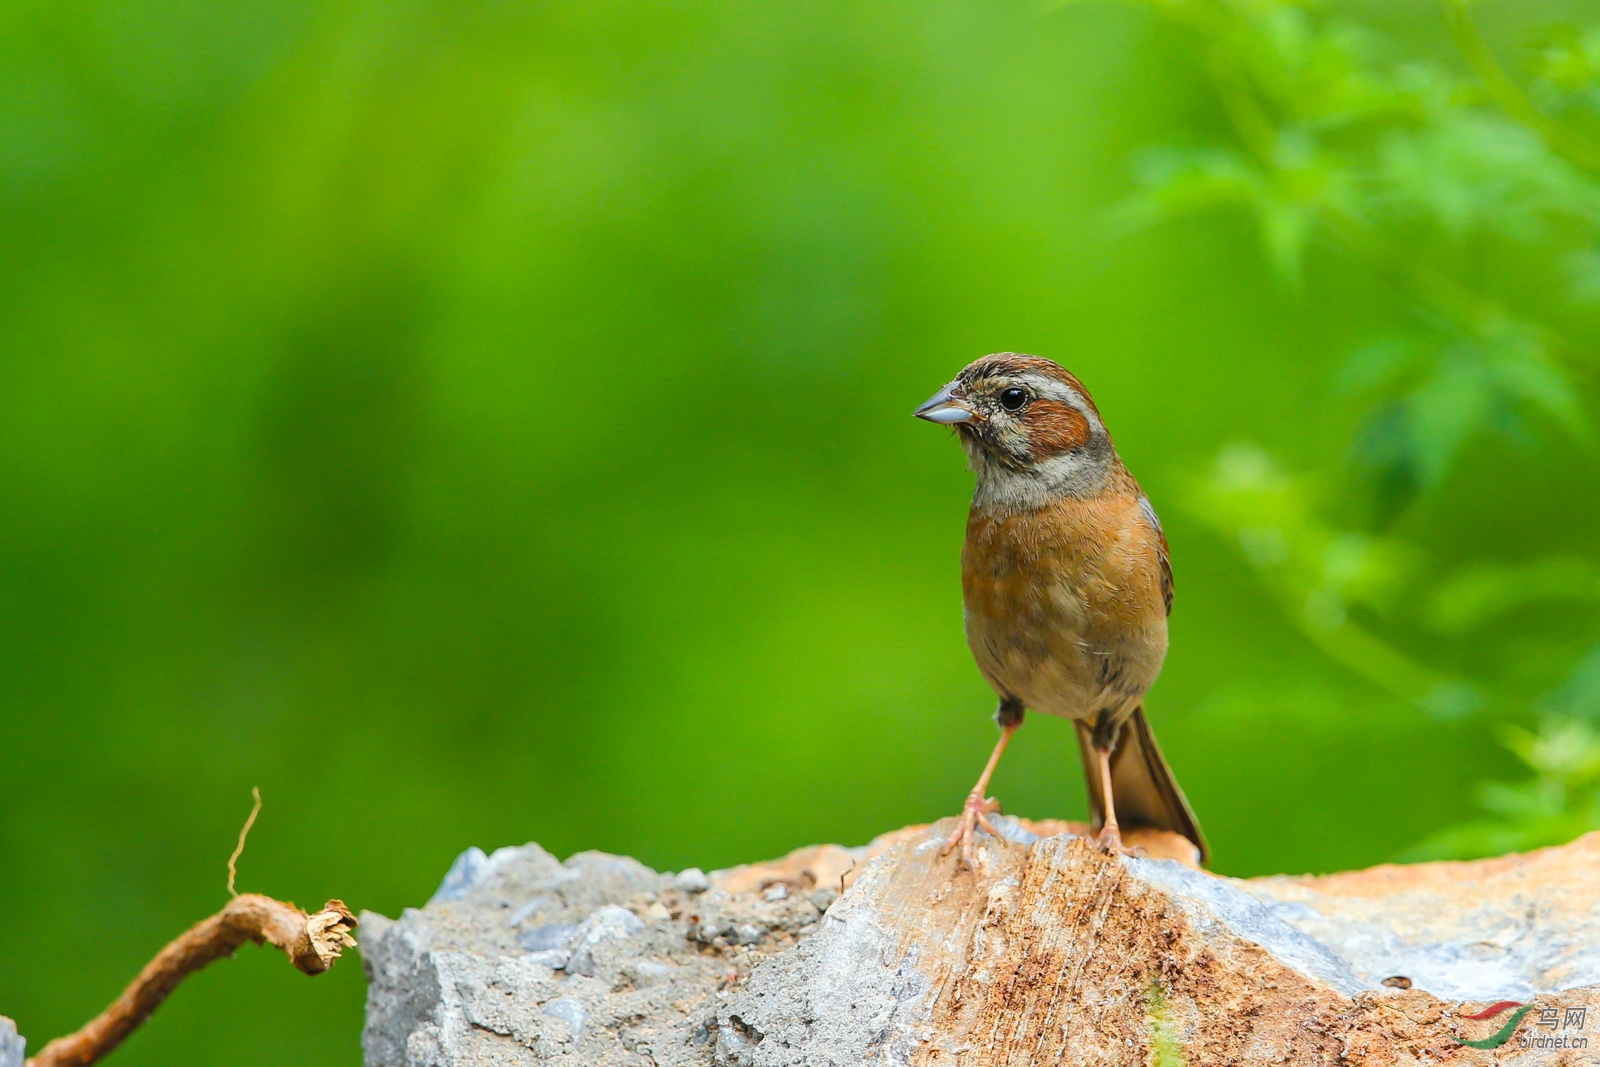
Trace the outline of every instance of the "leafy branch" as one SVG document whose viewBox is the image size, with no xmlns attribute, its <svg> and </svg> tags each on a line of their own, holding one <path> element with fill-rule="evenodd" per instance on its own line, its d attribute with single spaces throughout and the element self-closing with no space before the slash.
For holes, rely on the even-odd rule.
<svg viewBox="0 0 1600 1067">
<path fill-rule="evenodd" d="M 1324 247 L 1389 285 L 1405 312 L 1401 331 L 1372 335 L 1344 357 L 1331 394 L 1361 411 L 1348 462 L 1314 475 L 1285 473 L 1259 447 L 1232 445 L 1192 493 L 1191 510 L 1237 543 L 1289 619 L 1312 644 L 1365 682 L 1437 717 L 1462 717 L 1491 707 L 1538 717 L 1538 731 L 1504 725 L 1497 735 L 1533 773 L 1524 784 L 1484 786 L 1481 799 L 1491 818 L 1431 840 L 1428 854 L 1464 854 L 1544 842 L 1600 825 L 1594 723 L 1600 722 L 1600 646 L 1574 666 L 1565 685 L 1535 702 L 1476 662 L 1469 677 L 1428 665 L 1381 636 L 1384 621 L 1458 642 L 1533 600 L 1600 605 L 1600 563 L 1566 556 L 1477 564 L 1455 574 L 1436 575 L 1427 546 L 1449 533 L 1408 522 L 1408 537 L 1382 533 L 1419 500 L 1443 492 L 1475 439 L 1488 436 L 1520 449 L 1546 436 L 1585 452 L 1592 446 L 1591 422 L 1576 383 L 1593 379 L 1596 344 L 1592 306 L 1600 302 L 1600 147 L 1586 130 L 1600 128 L 1600 29 L 1555 28 L 1534 56 L 1527 89 L 1501 65 L 1463 0 L 1441 0 L 1441 16 L 1462 60 L 1459 73 L 1408 51 L 1375 27 L 1320 4 L 1295 0 L 1128 0 L 1182 29 L 1216 97 L 1225 136 L 1209 143 L 1147 148 L 1135 160 L 1139 190 L 1114 213 L 1121 227 L 1146 227 L 1200 212 L 1233 211 L 1254 219 L 1263 258 L 1286 287 L 1303 291 L 1307 256 Z M 1328 492 L 1371 502 L 1366 528 L 1342 528 L 1323 517 Z"/>
<path fill-rule="evenodd" d="M 1440 0 L 1446 21 L 1459 48 L 1498 106 L 1511 118 L 1539 132 L 1553 152 L 1575 165 L 1591 172 L 1600 172 L 1600 147 L 1537 108 L 1519 86 L 1503 69 L 1488 46 L 1471 15 L 1468 0 Z"/>
</svg>

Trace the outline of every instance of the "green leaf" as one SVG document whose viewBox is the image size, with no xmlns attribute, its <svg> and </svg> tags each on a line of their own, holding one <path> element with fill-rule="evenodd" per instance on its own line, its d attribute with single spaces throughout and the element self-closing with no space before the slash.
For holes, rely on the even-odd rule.
<svg viewBox="0 0 1600 1067">
<path fill-rule="evenodd" d="M 1600 723 L 1600 645 L 1596 645 L 1574 667 L 1566 682 L 1545 701 L 1545 706 L 1553 712 L 1591 723 Z"/>
<path fill-rule="evenodd" d="M 1458 347 L 1441 359 L 1434 374 L 1408 397 L 1407 411 L 1411 433 L 1409 442 L 1413 450 L 1414 466 L 1422 487 L 1431 488 L 1442 480 L 1461 445 L 1474 432 L 1486 426 L 1494 405 L 1492 383 L 1481 361 Z"/>
<path fill-rule="evenodd" d="M 1549 556 L 1524 562 L 1475 564 L 1452 574 L 1434 588 L 1423 616 L 1432 629 L 1449 634 L 1461 634 L 1510 611 L 1541 601 L 1567 601 L 1585 603 L 1600 601 L 1600 565 L 1574 556 Z"/>
<path fill-rule="evenodd" d="M 1499 817 L 1459 824 L 1432 836 L 1400 857 L 1404 861 L 1435 859 L 1468 859 L 1561 844 L 1600 826 L 1600 795 L 1594 787 L 1600 776 L 1600 733 L 1592 723 L 1571 716 L 1546 714 L 1536 732 L 1508 725 L 1499 730 L 1501 741 L 1529 767 L 1533 776 L 1519 783 L 1484 783 L 1479 790 L 1479 806 Z"/>
<path fill-rule="evenodd" d="M 1480 112 L 1456 110 L 1443 115 L 1437 123 L 1417 130 L 1394 130 L 1383 138 L 1378 148 L 1375 169 L 1379 200 L 1394 219 L 1420 219 L 1431 223 L 1458 241 L 1475 231 L 1498 234 L 1524 243 L 1545 239 L 1552 224 L 1562 220 L 1579 220 L 1591 226 L 1600 223 L 1600 184 L 1551 152 L 1540 134 L 1510 120 Z"/>
<path fill-rule="evenodd" d="M 1258 199 L 1264 184 L 1261 173 L 1240 156 L 1224 149 L 1188 149 L 1167 147 L 1148 149 L 1136 154 L 1135 173 L 1141 190 L 1111 210 L 1112 225 L 1125 229 L 1141 228 L 1226 206 L 1251 205 Z"/>
<path fill-rule="evenodd" d="M 1386 390 L 1415 366 L 1422 352 L 1415 339 L 1403 337 L 1391 337 L 1356 346 L 1341 364 L 1334 378 L 1334 389 L 1337 394 L 1345 396 L 1362 396 Z"/>
<path fill-rule="evenodd" d="M 1544 348 L 1507 323 L 1500 336 L 1489 342 L 1459 341 L 1440 350 L 1428 375 L 1407 393 L 1374 409 L 1357 435 L 1354 458 L 1360 466 L 1379 475 L 1378 482 L 1401 494 L 1435 488 L 1445 479 L 1465 443 L 1480 432 L 1496 432 L 1505 439 L 1517 439 L 1530 417 L 1539 417 L 1557 425 L 1573 442 L 1588 443 L 1590 433 L 1578 396 L 1565 370 L 1549 358 Z M 1350 376 L 1372 382 L 1374 392 L 1397 384 L 1416 361 L 1401 348 L 1368 348 Z"/>
<path fill-rule="evenodd" d="M 1503 388 L 1510 398 L 1553 420 L 1574 440 L 1585 441 L 1590 437 L 1577 394 L 1565 369 L 1549 357 L 1543 346 L 1527 338 L 1511 333 L 1487 351 L 1486 361 L 1493 383 Z"/>
</svg>

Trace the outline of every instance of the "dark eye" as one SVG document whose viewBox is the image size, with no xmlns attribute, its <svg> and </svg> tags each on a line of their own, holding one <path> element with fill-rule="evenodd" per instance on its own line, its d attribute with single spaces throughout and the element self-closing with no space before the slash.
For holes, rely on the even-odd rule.
<svg viewBox="0 0 1600 1067">
<path fill-rule="evenodd" d="M 1002 391 L 999 396 L 1002 407 L 1009 411 L 1018 411 L 1024 406 L 1028 398 L 1027 391 L 1019 387 L 1011 387 Z"/>
</svg>

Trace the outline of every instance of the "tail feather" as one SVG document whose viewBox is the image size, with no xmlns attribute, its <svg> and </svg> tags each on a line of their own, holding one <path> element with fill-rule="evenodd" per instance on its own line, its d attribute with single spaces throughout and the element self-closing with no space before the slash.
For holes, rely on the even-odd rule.
<svg viewBox="0 0 1600 1067">
<path fill-rule="evenodd" d="M 1118 821 L 1122 828 L 1146 827 L 1170 831 L 1185 837 L 1200 850 L 1202 864 L 1208 860 L 1208 849 L 1197 820 L 1154 739 L 1141 706 L 1125 724 L 1111 759 L 1112 792 Z M 1082 720 L 1074 721 L 1095 826 L 1103 825 L 1105 808 L 1092 741 L 1092 724 Z"/>
</svg>

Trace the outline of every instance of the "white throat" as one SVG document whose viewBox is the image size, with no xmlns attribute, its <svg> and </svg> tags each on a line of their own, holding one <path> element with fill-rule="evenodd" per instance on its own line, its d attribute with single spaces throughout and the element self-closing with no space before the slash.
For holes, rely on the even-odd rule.
<svg viewBox="0 0 1600 1067">
<path fill-rule="evenodd" d="M 1003 514 L 1031 512 L 1065 498 L 1086 499 L 1099 494 L 1105 486 L 1111 471 L 1110 443 L 1101 438 L 1080 449 L 1053 456 L 1021 469 L 998 461 L 975 442 L 963 440 L 976 481 L 972 505 L 974 509 Z"/>
</svg>

